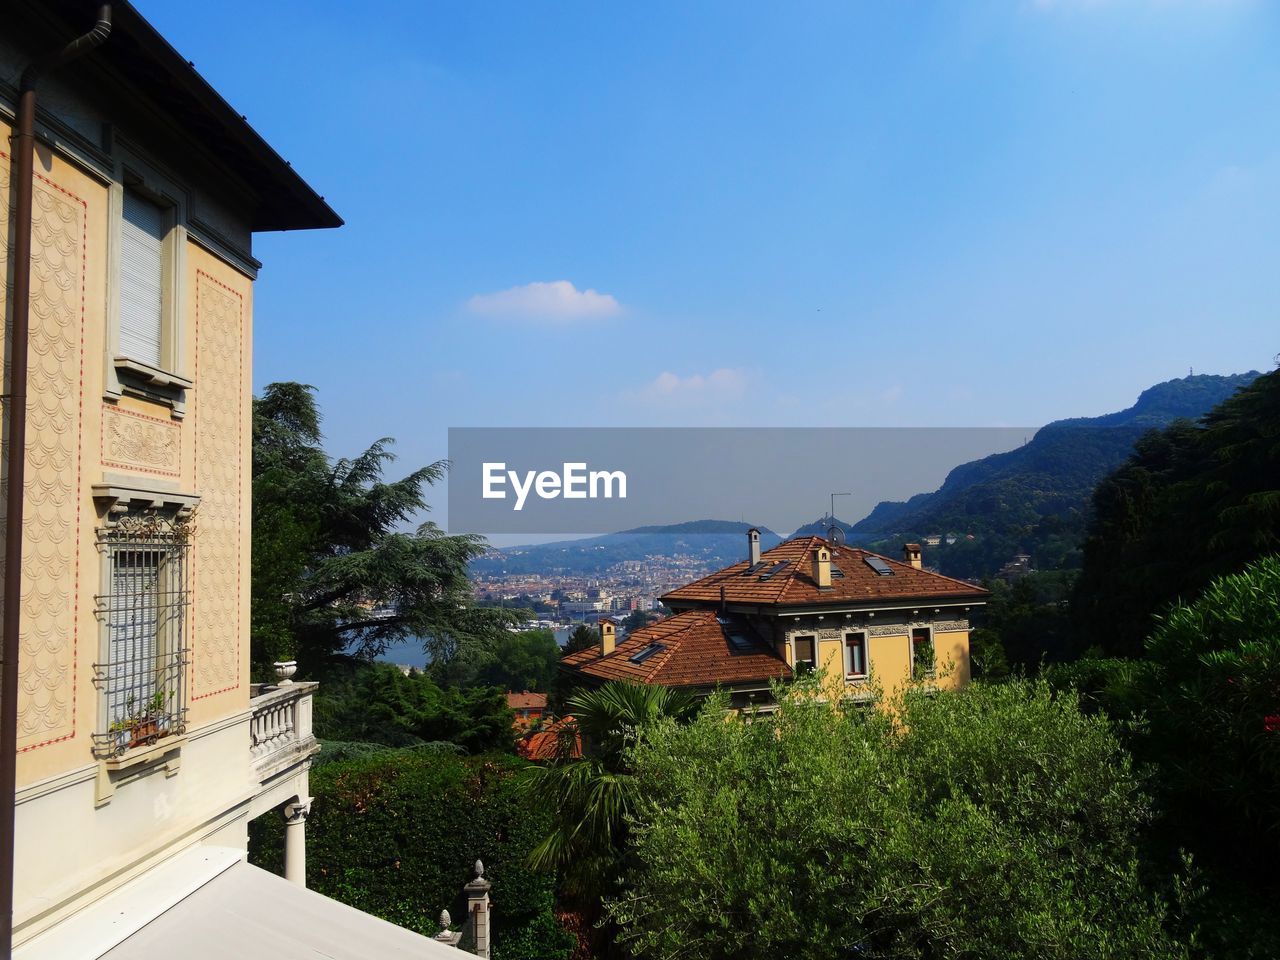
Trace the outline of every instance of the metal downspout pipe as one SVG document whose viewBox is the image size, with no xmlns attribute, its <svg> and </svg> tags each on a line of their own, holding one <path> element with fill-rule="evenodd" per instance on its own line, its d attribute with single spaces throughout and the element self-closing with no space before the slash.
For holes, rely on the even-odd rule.
<svg viewBox="0 0 1280 960">
<path fill-rule="evenodd" d="M 14 221 L 11 338 L 6 347 L 10 378 L 7 396 L 8 438 L 6 465 L 7 487 L 5 510 L 6 525 L 4 559 L 2 644 L 0 648 L 0 958 L 11 955 L 13 923 L 18 665 L 20 650 L 23 528 L 30 293 L 31 285 L 31 248 L 36 98 L 36 88 L 42 76 L 104 43 L 112 29 L 111 4 L 101 4 L 94 27 L 50 55 L 28 65 L 20 80 L 16 131 L 12 138 L 12 162 L 14 171 L 15 217 Z"/>
</svg>

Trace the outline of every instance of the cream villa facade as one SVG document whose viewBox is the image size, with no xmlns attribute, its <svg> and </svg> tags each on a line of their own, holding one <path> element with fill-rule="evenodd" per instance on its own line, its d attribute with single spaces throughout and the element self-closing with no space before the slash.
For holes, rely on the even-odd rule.
<svg viewBox="0 0 1280 960">
<path fill-rule="evenodd" d="M 18 116 L 22 86 L 37 77 L 28 68 L 99 23 L 91 43 L 37 78 L 31 203 L 28 391 L 21 559 L 20 619 L 16 709 L 13 941 L 17 957 L 129 957 L 154 954 L 157 930 L 198 931 L 181 949 L 186 956 L 431 956 L 448 948 L 303 890 L 313 683 L 259 688 L 249 681 L 251 378 L 255 231 L 339 227 L 340 218 L 129 5 L 53 0 L 7 4 L 0 44 L 0 247 L 4 262 L 6 395 L 9 389 L 20 201 Z M 287 882 L 244 864 L 248 821 L 263 814 L 286 817 Z M 5 403 L 7 445 L 15 412 Z"/>
</svg>

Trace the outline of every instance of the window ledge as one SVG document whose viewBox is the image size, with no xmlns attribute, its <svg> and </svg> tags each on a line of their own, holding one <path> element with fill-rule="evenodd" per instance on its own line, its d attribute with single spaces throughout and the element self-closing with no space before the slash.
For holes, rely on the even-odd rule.
<svg viewBox="0 0 1280 960">
<path fill-rule="evenodd" d="M 171 751 L 179 748 L 186 740 L 185 734 L 174 734 L 158 739 L 155 743 L 129 749 L 121 755 L 102 761 L 110 771 L 119 772 L 152 762 Z"/>
<path fill-rule="evenodd" d="M 149 745 L 133 748 L 118 756 L 99 760 L 95 788 L 95 806 L 101 806 L 111 801 L 116 788 L 145 774 L 149 769 L 163 767 L 166 777 L 172 777 L 179 771 L 181 748 L 187 738 L 184 732 L 164 737 Z"/>
<path fill-rule="evenodd" d="M 114 361 L 116 370 L 138 380 L 153 388 L 178 390 L 188 390 L 194 388 L 193 380 L 132 358 L 117 356 Z"/>
</svg>

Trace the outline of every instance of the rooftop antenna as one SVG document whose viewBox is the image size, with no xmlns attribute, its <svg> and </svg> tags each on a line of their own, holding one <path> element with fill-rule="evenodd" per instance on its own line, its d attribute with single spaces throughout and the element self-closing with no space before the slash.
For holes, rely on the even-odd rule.
<svg viewBox="0 0 1280 960">
<path fill-rule="evenodd" d="M 844 533 L 836 521 L 834 510 L 834 500 L 836 496 L 852 496 L 851 492 L 830 493 L 830 517 L 831 523 L 828 529 L 828 539 L 835 543 L 842 543 L 844 540 Z"/>
</svg>

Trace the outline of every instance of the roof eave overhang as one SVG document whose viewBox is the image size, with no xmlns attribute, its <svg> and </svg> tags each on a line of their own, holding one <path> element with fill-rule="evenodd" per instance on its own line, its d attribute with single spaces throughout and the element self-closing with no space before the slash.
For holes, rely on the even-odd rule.
<svg viewBox="0 0 1280 960">
<path fill-rule="evenodd" d="M 887 611 L 957 608 L 968 608 L 985 605 L 989 598 L 989 593 L 972 597 L 942 597 L 894 598 L 876 602 L 848 600 L 836 600 L 814 604 L 780 604 L 727 602 L 724 606 L 729 613 L 776 617 L 841 614 L 860 614 Z M 681 609 L 720 608 L 720 601 L 678 600 L 668 605 Z"/>
<path fill-rule="evenodd" d="M 112 34 L 106 43 L 76 68 L 104 72 L 149 102 L 233 179 L 245 185 L 254 200 L 250 224 L 254 232 L 341 227 L 344 221 L 314 189 L 270 145 L 129 2 L 114 2 Z M 47 0 L 42 6 L 29 8 L 40 21 L 30 23 L 39 32 L 53 31 L 44 41 L 68 39 L 83 31 L 91 22 L 92 6 L 76 0 Z"/>
</svg>

